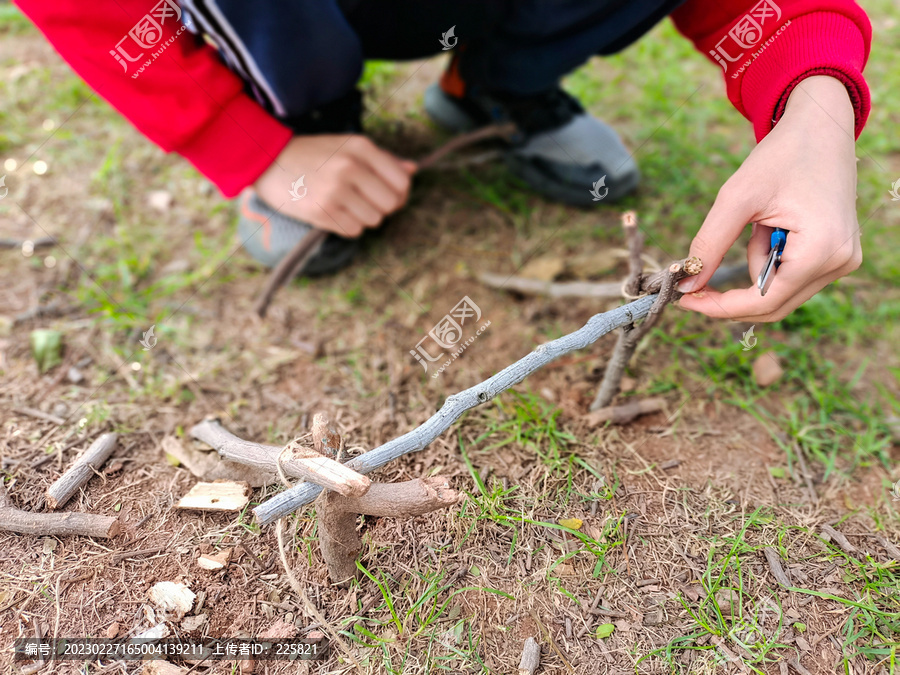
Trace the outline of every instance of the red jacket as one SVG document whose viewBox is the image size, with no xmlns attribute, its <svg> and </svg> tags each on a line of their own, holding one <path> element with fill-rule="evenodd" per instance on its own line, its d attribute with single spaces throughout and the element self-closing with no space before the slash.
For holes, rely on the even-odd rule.
<svg viewBox="0 0 900 675">
<path fill-rule="evenodd" d="M 291 137 L 291 132 L 243 91 L 243 82 L 220 61 L 214 49 L 171 31 L 165 53 L 135 79 L 125 74 L 113 48 L 139 23 L 152 4 L 146 0 L 84 3 L 78 0 L 16 0 L 18 5 L 38 27 L 73 69 L 142 133 L 167 152 L 179 152 L 230 198 L 252 183 L 272 163 Z M 857 137 L 863 128 L 870 106 L 868 89 L 862 75 L 871 40 L 871 27 L 865 12 L 851 0 L 689 0 L 672 14 L 677 27 L 714 63 L 723 68 L 728 97 L 738 110 L 752 122 L 758 140 L 765 136 L 782 113 L 790 90 L 803 78 L 818 74 L 833 76 L 845 83 L 855 108 Z"/>
</svg>

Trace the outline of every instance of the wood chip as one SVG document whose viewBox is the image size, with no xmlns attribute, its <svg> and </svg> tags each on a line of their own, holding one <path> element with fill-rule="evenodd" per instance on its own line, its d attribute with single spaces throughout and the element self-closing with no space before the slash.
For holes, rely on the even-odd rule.
<svg viewBox="0 0 900 675">
<path fill-rule="evenodd" d="M 180 509 L 208 511 L 239 511 L 248 505 L 250 497 L 250 487 L 246 482 L 224 481 L 217 481 L 212 483 L 198 482 L 175 506 Z"/>
<path fill-rule="evenodd" d="M 193 606 L 196 596 L 185 584 L 165 581 L 156 583 L 148 593 L 149 600 L 160 609 L 173 614 L 179 619 L 189 612 Z"/>
<path fill-rule="evenodd" d="M 533 637 L 530 637 L 525 641 L 518 669 L 519 675 L 533 675 L 540 664 L 540 647 Z"/>
<path fill-rule="evenodd" d="M 878 535 L 877 540 L 881 545 L 894 560 L 900 561 L 900 549 L 894 544 L 885 538 Z"/>
<path fill-rule="evenodd" d="M 763 550 L 766 560 L 773 575 L 779 584 L 786 588 L 792 587 L 793 585 L 789 577 L 782 566 L 779 555 L 772 547 L 766 546 Z"/>
<path fill-rule="evenodd" d="M 826 524 L 821 527 L 822 532 L 830 541 L 834 541 L 843 551 L 850 555 L 855 555 L 857 550 L 844 535 L 831 526 Z"/>
<path fill-rule="evenodd" d="M 166 661 L 158 660 L 147 661 L 140 675 L 187 675 L 188 669 L 170 663 Z"/>
<path fill-rule="evenodd" d="M 797 657 L 793 657 L 787 661 L 788 665 L 800 675 L 811 675 L 810 671 L 801 665 Z"/>
<path fill-rule="evenodd" d="M 216 554 L 203 554 L 197 558 L 197 565 L 203 569 L 210 571 L 216 571 L 224 569 L 229 563 L 231 558 L 233 549 L 228 548 L 223 550 Z"/>
</svg>

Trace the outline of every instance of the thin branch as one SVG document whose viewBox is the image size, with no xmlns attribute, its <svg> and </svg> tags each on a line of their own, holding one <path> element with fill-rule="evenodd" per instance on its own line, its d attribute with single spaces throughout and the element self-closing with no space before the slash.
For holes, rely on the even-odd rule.
<svg viewBox="0 0 900 675">
<path fill-rule="evenodd" d="M 442 159 L 453 152 L 488 139 L 499 138 L 511 139 L 517 131 L 515 124 L 511 123 L 494 124 L 488 125 L 467 133 L 459 134 L 418 161 L 417 171 L 433 168 Z"/>
<path fill-rule="evenodd" d="M 264 318 L 275 294 L 278 290 L 301 270 L 318 250 L 326 238 L 328 233 L 323 230 L 315 229 L 297 243 L 279 263 L 270 274 L 263 291 L 260 297 L 254 306 L 254 311 L 260 318 Z"/>
<path fill-rule="evenodd" d="M 0 248 L 7 249 L 13 249 L 22 248 L 26 243 L 30 242 L 32 250 L 48 247 L 55 246 L 58 241 L 52 237 L 42 237 L 32 240 L 21 240 L 5 238 L 0 238 Z"/>
<path fill-rule="evenodd" d="M 555 282 L 488 272 L 482 272 L 477 277 L 480 282 L 489 287 L 527 295 L 538 295 L 559 298 L 617 299 L 623 297 L 623 281 L 606 282 L 572 281 Z M 708 285 L 713 287 L 738 280 L 749 279 L 746 263 L 732 266 L 718 268 Z M 642 291 L 646 293 L 658 292 L 661 279 L 657 273 L 648 277 L 642 284 Z"/>
<path fill-rule="evenodd" d="M 363 474 L 367 474 L 406 454 L 420 450 L 426 447 L 449 428 L 468 410 L 485 403 L 522 380 L 556 358 L 591 345 L 601 337 L 622 326 L 631 324 L 648 314 L 657 296 L 651 294 L 608 312 L 595 315 L 580 329 L 537 347 L 534 351 L 481 383 L 447 398 L 442 408 L 423 424 L 400 437 L 348 461 L 345 465 Z M 279 494 L 256 507 L 253 513 L 260 524 L 267 525 L 313 501 L 321 491 L 321 487 L 308 483 L 301 483 Z"/>
<path fill-rule="evenodd" d="M 46 491 L 46 501 L 49 509 L 56 509 L 62 506 L 95 474 L 95 470 L 102 466 L 113 452 L 117 442 L 117 433 L 106 433 L 97 438 L 83 454 L 75 460 L 68 470 L 53 483 Z"/>
<path fill-rule="evenodd" d="M 254 307 L 254 311 L 259 317 L 264 318 L 275 294 L 286 283 L 298 274 L 317 251 L 327 237 L 327 232 L 316 229 L 294 246 L 272 271 L 261 294 Z M 515 125 L 511 123 L 489 125 L 474 131 L 458 135 L 419 161 L 417 171 L 425 170 L 432 167 L 445 156 L 464 147 L 492 138 L 511 138 L 516 131 Z"/>
<path fill-rule="evenodd" d="M 653 327 L 659 319 L 665 306 L 670 303 L 675 296 L 675 284 L 678 280 L 699 272 L 699 259 L 690 258 L 669 266 L 663 273 L 660 290 L 644 322 L 637 327 L 625 327 L 620 334 L 613 352 L 605 371 L 604 376 L 590 410 L 595 411 L 608 406 L 618 392 L 625 369 L 640 341 Z"/>
</svg>

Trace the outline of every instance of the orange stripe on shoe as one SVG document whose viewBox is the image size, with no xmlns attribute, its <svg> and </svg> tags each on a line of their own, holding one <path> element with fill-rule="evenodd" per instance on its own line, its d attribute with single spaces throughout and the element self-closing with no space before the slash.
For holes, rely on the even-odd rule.
<svg viewBox="0 0 900 675">
<path fill-rule="evenodd" d="M 459 72 L 458 56 L 454 55 L 449 66 L 444 72 L 440 80 L 440 87 L 446 93 L 461 99 L 465 94 L 465 84 Z"/>
<path fill-rule="evenodd" d="M 241 214 L 246 218 L 252 221 L 260 223 L 263 232 L 262 237 L 262 244 L 266 251 L 271 251 L 271 226 L 268 218 L 265 218 L 260 214 L 254 212 L 249 209 L 250 192 L 246 191 L 241 199 Z"/>
</svg>

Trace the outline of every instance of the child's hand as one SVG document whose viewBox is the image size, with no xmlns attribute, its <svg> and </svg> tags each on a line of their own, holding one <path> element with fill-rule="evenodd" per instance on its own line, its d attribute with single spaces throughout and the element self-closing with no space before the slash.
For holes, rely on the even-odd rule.
<svg viewBox="0 0 900 675">
<path fill-rule="evenodd" d="M 702 274 L 685 281 L 679 290 L 704 289 L 681 298 L 680 305 L 712 317 L 755 322 L 775 321 L 783 318 L 828 284 L 860 267 L 862 256 L 856 210 L 856 164 L 854 134 L 854 112 L 844 85 L 831 77 L 815 76 L 803 81 L 792 91 L 783 117 L 721 189 L 712 208 L 692 244 L 690 254 L 700 257 L 704 264 Z M 747 253 L 753 286 L 721 293 L 703 287 L 749 221 L 755 223 Z M 766 295 L 761 296 L 755 282 L 768 254 L 770 234 L 776 226 L 788 231 L 782 262 Z"/>
<path fill-rule="evenodd" d="M 359 237 L 364 229 L 377 227 L 386 216 L 400 209 L 407 201 L 412 175 L 417 167 L 414 162 L 400 159 L 378 147 L 363 135 L 301 135 L 292 139 L 273 163 L 253 185 L 263 200 L 286 215 L 345 237 Z M 302 197 L 296 200 L 291 193 L 292 186 L 303 175 L 303 187 L 298 186 L 294 194 Z"/>
</svg>

